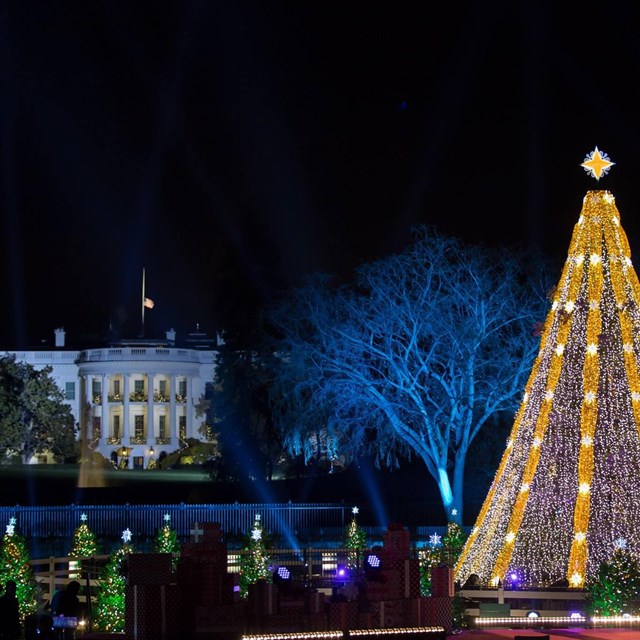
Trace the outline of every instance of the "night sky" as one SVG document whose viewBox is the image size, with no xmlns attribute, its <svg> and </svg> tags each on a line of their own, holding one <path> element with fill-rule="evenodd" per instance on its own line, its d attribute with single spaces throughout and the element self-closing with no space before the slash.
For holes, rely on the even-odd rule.
<svg viewBox="0 0 640 640">
<path fill-rule="evenodd" d="M 600 188 L 612 190 L 633 249 L 640 246 L 640 24 L 630 2 L 578 4 L 570 11 L 543 2 L 423 3 L 423 10 L 401 3 L 249 2 L 106 2 L 3 2 L 0 17 L 1 236 L 0 348 L 31 346 L 52 339 L 54 327 L 64 326 L 71 344 L 104 338 L 110 325 L 124 337 L 140 333 L 141 269 L 146 268 L 146 293 L 157 305 L 146 313 L 146 335 L 159 335 L 172 326 L 182 334 L 189 331 L 247 330 L 265 305 L 310 273 L 321 271 L 348 278 L 358 264 L 402 250 L 415 224 L 435 225 L 440 232 L 500 246 L 534 245 L 562 263 L 586 190 Z M 579 165 L 596 145 L 617 164 L 598 184 Z"/>
</svg>

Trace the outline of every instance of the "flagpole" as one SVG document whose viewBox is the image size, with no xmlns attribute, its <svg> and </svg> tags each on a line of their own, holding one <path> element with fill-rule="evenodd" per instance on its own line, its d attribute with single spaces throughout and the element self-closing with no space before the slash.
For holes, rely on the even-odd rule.
<svg viewBox="0 0 640 640">
<path fill-rule="evenodd" d="M 145 268 L 143 268 L 142 275 L 142 286 L 141 309 L 141 315 L 142 321 L 141 326 L 142 330 L 141 333 L 141 337 L 144 337 L 144 327 L 145 305 Z"/>
</svg>

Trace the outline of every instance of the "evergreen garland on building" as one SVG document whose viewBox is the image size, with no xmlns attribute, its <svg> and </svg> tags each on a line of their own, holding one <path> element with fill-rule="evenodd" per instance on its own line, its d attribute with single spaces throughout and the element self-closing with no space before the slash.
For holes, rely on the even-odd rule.
<svg viewBox="0 0 640 640">
<path fill-rule="evenodd" d="M 30 564 L 30 557 L 24 539 L 15 531 L 16 519 L 11 518 L 6 528 L 6 532 L 2 540 L 2 546 L 0 550 L 0 583 L 4 586 L 8 580 L 14 580 L 17 586 L 16 595 L 19 603 L 20 615 L 23 620 L 28 615 L 36 613 L 41 603 L 41 592 Z"/>
<path fill-rule="evenodd" d="M 123 575 L 123 563 L 129 553 L 133 553 L 133 548 L 130 544 L 131 538 L 131 532 L 127 528 L 122 535 L 123 545 L 111 554 L 107 563 L 102 572 L 97 589 L 94 618 L 94 623 L 99 630 L 109 632 L 124 632 L 125 620 L 125 591 L 126 581 Z"/>
<path fill-rule="evenodd" d="M 254 518 L 253 527 L 250 534 L 243 547 L 243 552 L 240 559 L 240 572 L 239 579 L 240 593 L 241 597 L 247 598 L 249 585 L 262 581 L 271 582 L 272 576 L 269 566 L 269 559 L 266 550 L 266 543 L 264 533 L 259 513 Z"/>
<path fill-rule="evenodd" d="M 98 553 L 98 543 L 95 534 L 87 524 L 87 515 L 83 513 L 80 517 L 81 523 L 75 530 L 72 541 L 72 547 L 68 555 L 75 558 L 84 558 L 93 556 Z"/>
</svg>

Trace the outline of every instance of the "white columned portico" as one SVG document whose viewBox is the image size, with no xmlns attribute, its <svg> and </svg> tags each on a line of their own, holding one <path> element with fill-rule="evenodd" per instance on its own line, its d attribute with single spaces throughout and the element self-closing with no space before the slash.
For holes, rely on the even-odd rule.
<svg viewBox="0 0 640 640">
<path fill-rule="evenodd" d="M 179 443 L 178 435 L 178 430 L 176 414 L 176 383 L 175 374 L 170 374 L 170 413 L 168 434 L 171 439 L 172 437 L 172 444 Z"/>
<path fill-rule="evenodd" d="M 109 437 L 109 415 L 108 392 L 109 377 L 106 373 L 102 375 L 101 390 L 102 407 L 101 416 L 101 429 L 99 441 L 99 446 L 106 445 L 106 438 Z"/>
<path fill-rule="evenodd" d="M 123 411 L 122 440 L 122 444 L 125 446 L 129 446 L 131 433 L 130 424 L 130 392 L 129 387 L 130 379 L 128 373 L 123 373 Z"/>
<path fill-rule="evenodd" d="M 154 433 L 154 377 L 153 373 L 147 373 L 147 408 L 146 431 L 145 436 L 148 444 L 152 444 L 152 440 Z"/>
<path fill-rule="evenodd" d="M 187 378 L 187 424 L 186 428 L 187 432 L 186 437 L 194 437 L 193 420 L 194 403 L 193 394 L 193 378 L 190 374 Z"/>
</svg>

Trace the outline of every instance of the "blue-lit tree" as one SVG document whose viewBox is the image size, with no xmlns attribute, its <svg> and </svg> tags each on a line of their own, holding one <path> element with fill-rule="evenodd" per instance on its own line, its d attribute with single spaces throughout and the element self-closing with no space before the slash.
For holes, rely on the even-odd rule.
<svg viewBox="0 0 640 640">
<path fill-rule="evenodd" d="M 545 317 L 548 280 L 542 261 L 522 252 L 468 246 L 425 227 L 418 229 L 413 243 L 402 253 L 359 267 L 354 282 L 337 288 L 329 277 L 319 276 L 289 296 L 268 315 L 276 337 L 272 350 L 282 356 L 273 375 L 273 397 L 289 451 L 310 461 L 317 453 L 318 431 L 321 427 L 327 454 L 375 452 L 378 464 L 397 465 L 398 456 L 418 455 L 437 483 L 445 510 L 461 523 L 465 461 L 471 442 L 494 415 L 516 410 L 539 343 L 534 327 Z M 329 417 L 319 426 L 318 415 Z"/>
</svg>

